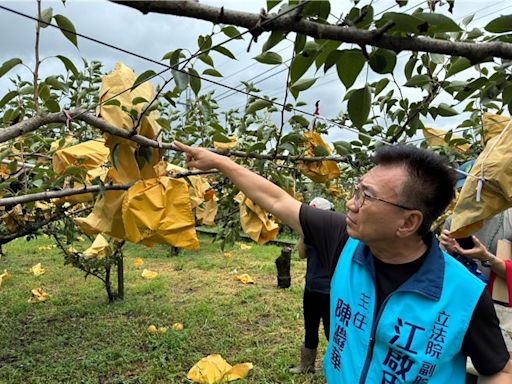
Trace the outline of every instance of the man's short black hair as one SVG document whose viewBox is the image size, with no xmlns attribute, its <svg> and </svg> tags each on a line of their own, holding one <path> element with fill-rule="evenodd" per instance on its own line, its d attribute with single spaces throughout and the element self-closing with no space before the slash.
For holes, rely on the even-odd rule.
<svg viewBox="0 0 512 384">
<path fill-rule="evenodd" d="M 419 210 L 423 213 L 423 221 L 417 233 L 422 236 L 429 232 L 432 224 L 445 210 L 455 195 L 456 172 L 450 166 L 447 160 L 431 151 L 423 149 L 410 145 L 388 145 L 378 148 L 373 159 L 375 164 L 383 166 L 404 166 L 409 176 L 403 187 L 400 204 Z"/>
</svg>

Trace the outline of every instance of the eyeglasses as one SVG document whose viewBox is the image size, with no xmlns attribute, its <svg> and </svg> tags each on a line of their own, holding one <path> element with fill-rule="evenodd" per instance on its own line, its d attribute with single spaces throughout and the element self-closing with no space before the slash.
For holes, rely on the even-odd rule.
<svg viewBox="0 0 512 384">
<path fill-rule="evenodd" d="M 405 210 L 416 210 L 416 209 L 403 206 L 399 204 L 395 203 L 376 197 L 370 195 L 366 192 L 360 189 L 359 184 L 353 187 L 351 196 L 353 197 L 356 209 L 360 209 L 363 205 L 366 199 L 370 200 L 375 200 L 383 202 Z"/>
</svg>

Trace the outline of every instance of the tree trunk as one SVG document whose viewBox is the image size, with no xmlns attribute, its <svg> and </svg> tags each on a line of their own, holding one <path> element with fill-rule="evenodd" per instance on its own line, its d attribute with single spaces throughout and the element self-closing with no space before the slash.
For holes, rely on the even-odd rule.
<svg viewBox="0 0 512 384">
<path fill-rule="evenodd" d="M 118 292 L 117 297 L 120 299 L 124 299 L 124 262 L 123 253 L 119 251 L 119 255 L 117 265 L 117 278 Z"/>
</svg>

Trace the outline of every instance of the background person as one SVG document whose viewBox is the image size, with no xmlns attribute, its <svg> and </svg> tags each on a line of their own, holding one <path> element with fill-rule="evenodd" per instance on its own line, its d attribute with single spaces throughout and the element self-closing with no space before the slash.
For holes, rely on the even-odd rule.
<svg viewBox="0 0 512 384">
<path fill-rule="evenodd" d="M 325 337 L 329 341 L 329 307 L 330 275 L 329 271 L 322 263 L 316 254 L 315 248 L 304 244 L 304 239 L 301 237 L 297 245 L 299 257 L 307 259 L 306 279 L 303 300 L 303 306 L 304 328 L 305 332 L 304 343 L 301 347 L 301 356 L 300 365 L 289 369 L 290 373 L 297 374 L 302 373 L 315 372 L 315 364 L 319 339 L 318 335 L 320 323 L 322 320 Z M 309 205 L 314 208 L 334 211 L 332 203 L 326 199 L 321 197 L 316 197 L 311 201 Z"/>
</svg>

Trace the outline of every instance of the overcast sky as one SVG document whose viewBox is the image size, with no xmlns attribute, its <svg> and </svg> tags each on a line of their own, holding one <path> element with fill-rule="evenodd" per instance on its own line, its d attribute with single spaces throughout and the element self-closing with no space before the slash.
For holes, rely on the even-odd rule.
<svg viewBox="0 0 512 384">
<path fill-rule="evenodd" d="M 181 17 L 152 14 L 145 15 L 133 9 L 104 1 L 68 0 L 65 7 L 58 1 L 43 1 L 43 8 L 52 7 L 55 14 L 62 14 L 71 20 L 79 33 L 101 40 L 159 61 L 165 53 L 176 48 L 187 48 L 193 51 L 197 50 L 197 36 L 211 32 L 212 24 L 204 21 Z M 239 59 L 234 61 L 216 53 L 212 54 L 216 68 L 226 77 L 220 82 L 234 86 L 240 86 L 240 80 L 271 78 L 257 84 L 268 95 L 277 97 L 279 102 L 283 100 L 286 80 L 285 66 L 273 67 L 257 63 L 252 58 L 261 52 L 261 45 L 267 38 L 268 34 L 261 36 L 258 44 L 253 45 L 250 52 L 246 52 L 249 39 L 231 42 L 226 45 Z M 79 38 L 79 51 L 55 28 L 45 28 L 41 37 L 41 57 L 64 54 L 81 67 L 80 57 L 101 60 L 106 71 L 110 71 L 117 61 L 122 61 L 139 73 L 150 68 L 158 72 L 162 67 Z M 0 9 L 0 63 L 16 56 L 31 68 L 34 64 L 34 22 Z M 301 93 L 301 98 L 309 103 L 304 109 L 313 112 L 314 100 L 321 100 L 321 114 L 327 117 L 335 117 L 343 108 L 342 101 L 345 91 L 343 86 L 337 79 L 336 71 L 332 69 L 326 75 L 319 71 L 317 83 L 311 89 Z M 512 13 L 512 1 L 494 0 L 456 0 L 453 18 L 459 23 L 464 17 L 474 13 L 475 17 L 471 26 L 483 27 L 489 20 L 503 14 Z M 264 0 L 200 0 L 201 3 L 258 13 L 260 8 L 267 6 Z M 203 89 L 214 89 L 223 109 L 244 106 L 245 96 L 238 94 L 234 95 L 216 86 L 210 87 L 203 81 Z M 390 11 L 401 12 L 408 9 L 426 5 L 426 1 L 410 0 L 406 7 L 399 9 L 394 0 L 373 0 L 375 13 Z M 1 5 L 35 16 L 36 12 L 36 2 L 32 0 L 20 1 L 0 1 Z M 41 77 L 62 72 L 62 62 L 50 58 L 41 65 Z M 337 16 L 348 10 L 353 3 L 348 0 L 332 0 L 332 13 Z M 438 119 L 434 125 L 447 128 L 455 126 L 461 121 L 460 117 Z M 291 56 L 291 43 L 283 42 L 274 49 L 286 59 Z M 0 95 L 4 94 L 9 84 L 5 75 L 0 81 Z M 8 75 L 18 73 L 22 76 L 30 77 L 28 70 L 21 67 Z M 401 67 L 410 54 L 402 53 L 399 57 L 397 68 Z M 345 132 L 337 131 L 333 133 L 333 140 L 344 136 Z M 365 78 L 361 74 L 355 87 L 363 86 Z M 220 36 L 217 42 L 224 40 L 226 36 Z M 359 5 L 369 2 L 362 0 Z M 374 76 L 370 81 L 378 78 Z"/>
</svg>

